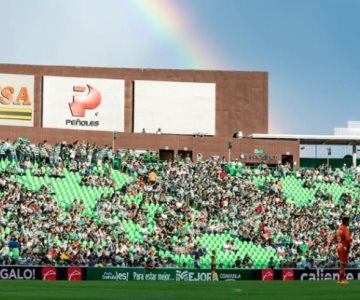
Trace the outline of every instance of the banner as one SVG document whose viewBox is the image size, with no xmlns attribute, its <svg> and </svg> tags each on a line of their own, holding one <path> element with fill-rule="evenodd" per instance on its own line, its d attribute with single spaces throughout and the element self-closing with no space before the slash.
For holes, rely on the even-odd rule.
<svg viewBox="0 0 360 300">
<path fill-rule="evenodd" d="M 148 270 L 143 268 L 87 268 L 87 280 L 103 280 L 126 281 L 211 281 L 211 269 L 181 269 L 165 268 Z M 218 281 L 224 281 L 247 280 L 255 279 L 254 270 L 224 269 L 216 271 Z"/>
<path fill-rule="evenodd" d="M 48 274 L 47 278 L 45 279 L 43 276 L 43 280 L 61 280 L 76 281 L 86 280 L 86 269 L 88 268 L 78 267 L 44 267 L 43 270 L 43 274 Z M 44 271 L 45 269 L 51 272 L 46 272 Z"/>
<path fill-rule="evenodd" d="M 5 266 L 0 268 L 0 280 L 67 280 L 71 281 L 84 280 L 126 281 L 204 281 L 211 281 L 211 269 L 192 269 L 170 268 L 145 269 L 143 268 L 100 268 L 90 267 L 86 268 L 74 267 L 15 267 Z M 218 269 L 216 272 L 216 280 L 221 281 L 262 280 L 339 280 L 338 269 L 277 269 L 273 270 L 269 269 Z M 347 280 L 360 280 L 360 269 L 346 269 L 346 276 Z"/>
<path fill-rule="evenodd" d="M 167 268 L 148 270 L 141 268 L 87 268 L 86 274 L 88 280 L 107 280 L 126 281 L 139 280 L 150 281 L 211 281 L 211 269 L 187 269 Z M 248 269 L 218 269 L 216 272 L 217 276 L 216 280 L 223 281 L 254 280 L 338 280 L 338 269 L 312 269 L 308 270 L 300 269 L 277 269 L 273 270 L 269 269 L 260 270 Z M 346 270 L 347 280 L 360 280 L 360 269 L 350 269 Z"/>
<path fill-rule="evenodd" d="M 28 75 L 6 74 L 0 74 L 0 125 L 15 126 L 25 126 L 29 127 L 33 126 L 34 114 L 34 76 Z"/>
<path fill-rule="evenodd" d="M 176 281 L 211 281 L 211 270 L 203 269 L 176 269 Z M 232 281 L 245 280 L 254 279 L 253 270 L 227 269 L 218 269 L 216 272 L 216 280 L 221 281 Z"/>
<path fill-rule="evenodd" d="M 216 83 L 160 81 L 142 80 L 136 80 L 134 83 L 134 132 L 156 133 L 160 129 L 161 133 L 170 134 L 209 135 L 215 135 L 216 131 Z"/>
<path fill-rule="evenodd" d="M 306 270 L 300 269 L 295 269 L 294 272 L 294 279 L 297 280 L 339 280 L 339 273 L 338 269 L 310 269 Z M 346 274 L 346 279 L 349 280 L 360 280 L 360 269 L 347 269 L 345 270 Z"/>
<path fill-rule="evenodd" d="M 87 268 L 87 280 L 103 280 L 126 281 L 175 281 L 175 269 L 156 269 L 150 270 L 142 268 Z"/>
<path fill-rule="evenodd" d="M 0 267 L 0 280 L 37 280 L 35 279 L 41 280 L 42 278 L 42 268 L 38 267 Z"/>
<path fill-rule="evenodd" d="M 176 281 L 211 281 L 211 270 L 191 269 L 185 270 L 187 269 L 179 269 L 181 270 L 176 270 Z M 219 274 L 220 273 L 216 272 L 217 276 L 217 280 L 218 280 L 218 276 Z"/>
<path fill-rule="evenodd" d="M 71 267 L 67 268 L 67 279 L 70 281 L 81 281 L 82 279 L 82 269 L 78 267 Z"/>
<path fill-rule="evenodd" d="M 282 272 L 282 280 L 285 281 L 289 281 L 294 280 L 294 270 L 292 269 L 283 269 Z"/>
<path fill-rule="evenodd" d="M 88 78 L 44 76 L 43 79 L 43 107 L 42 126 L 48 128 L 74 129 L 79 130 L 108 131 L 124 132 L 124 115 L 125 91 L 124 80 Z"/>
<path fill-rule="evenodd" d="M 42 268 L 42 280 L 49 281 L 53 281 L 57 280 L 57 269 L 54 267 L 46 267 Z"/>
<path fill-rule="evenodd" d="M 219 281 L 228 281 L 247 280 L 254 280 L 255 278 L 255 274 L 253 270 L 245 269 L 242 270 L 238 269 L 221 269 L 217 271 L 217 276 Z"/>
<path fill-rule="evenodd" d="M 270 281 L 274 280 L 274 271 L 271 269 L 266 269 L 261 271 L 262 280 L 265 281 L 269 281 L 270 279 Z"/>
</svg>

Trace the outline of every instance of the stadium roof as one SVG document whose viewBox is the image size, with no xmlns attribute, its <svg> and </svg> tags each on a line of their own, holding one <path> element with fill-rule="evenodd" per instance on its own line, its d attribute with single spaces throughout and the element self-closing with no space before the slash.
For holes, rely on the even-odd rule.
<svg viewBox="0 0 360 300">
<path fill-rule="evenodd" d="M 280 134 L 259 134 L 255 133 L 250 135 L 249 134 L 249 138 L 260 139 L 286 140 L 299 140 L 300 144 L 317 145 L 360 145 L 360 136 L 330 135 L 314 135 Z"/>
</svg>

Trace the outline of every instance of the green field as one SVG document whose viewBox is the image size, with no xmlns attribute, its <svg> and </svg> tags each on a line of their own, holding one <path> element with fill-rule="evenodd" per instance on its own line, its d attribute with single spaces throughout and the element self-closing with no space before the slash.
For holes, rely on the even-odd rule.
<svg viewBox="0 0 360 300">
<path fill-rule="evenodd" d="M 347 285 L 339 285 L 332 281 L 290 281 L 286 282 L 280 281 L 267 282 L 257 281 L 219 282 L 106 282 L 93 281 L 79 282 L 74 282 L 60 281 L 54 282 L 32 281 L 0 281 L 0 299 L 22 300 L 41 299 L 96 299 L 163 300 L 168 300 L 201 299 L 205 300 L 258 299 L 273 300 L 289 299 L 294 300 L 299 299 L 313 299 L 320 300 L 339 299 L 343 300 L 360 299 L 360 281 L 354 281 Z"/>
</svg>

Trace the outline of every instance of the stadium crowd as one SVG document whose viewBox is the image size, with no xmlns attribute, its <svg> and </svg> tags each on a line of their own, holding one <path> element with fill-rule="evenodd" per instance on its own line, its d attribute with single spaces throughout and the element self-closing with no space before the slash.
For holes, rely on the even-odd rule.
<svg viewBox="0 0 360 300">
<path fill-rule="evenodd" d="M 254 264 L 252 253 L 246 253 L 243 257 L 237 254 L 236 240 L 250 242 L 267 249 L 276 249 L 275 262 L 271 259 L 265 267 L 335 267 L 337 263 L 335 245 L 332 240 L 337 223 L 344 214 L 352 218 L 353 243 L 349 266 L 360 267 L 360 220 L 358 212 L 358 198 L 345 194 L 341 195 L 340 201 L 334 201 L 331 194 L 319 189 L 314 200 L 303 207 L 288 199 L 283 191 L 283 181 L 288 175 L 303 180 L 305 189 L 314 188 L 316 183 L 321 182 L 331 185 L 343 185 L 345 177 L 350 177 L 359 190 L 360 168 L 333 169 L 324 165 L 314 169 L 293 170 L 288 166 L 279 165 L 276 169 L 271 169 L 265 163 L 253 168 L 245 166 L 238 160 L 227 162 L 223 157 L 194 162 L 177 158 L 172 162 L 161 162 L 156 153 L 146 152 L 141 155 L 132 150 L 115 150 L 107 146 L 103 147 L 83 142 L 50 144 L 45 141 L 33 146 L 26 138 L 12 142 L 8 140 L 0 142 L 0 159 L 9 161 L 5 170 L 0 171 L 0 264 L 104 266 L 187 267 L 190 264 L 176 262 L 172 255 L 187 255 L 193 258 L 192 266 L 201 267 L 201 258 L 211 253 L 198 239 L 206 234 L 217 235 L 229 233 L 231 237 L 217 251 L 232 252 L 238 256 L 231 267 L 238 268 L 251 268 Z M 82 174 L 81 185 L 95 187 L 111 187 L 115 192 L 101 198 L 96 205 L 94 215 L 85 212 L 83 199 L 77 199 L 65 210 L 59 206 L 51 185 L 45 185 L 38 191 L 33 191 L 12 179 L 30 170 L 34 176 L 52 176 L 61 178 L 65 169 Z M 126 232 L 117 219 L 120 214 L 121 219 L 134 223 L 138 227 L 144 240 L 134 242 L 129 239 Z M 118 187 L 111 175 L 114 168 L 133 178 L 127 185 Z M 154 212 L 153 225 L 149 219 L 149 207 L 147 203 L 163 208 Z M 260 185 L 254 184 L 253 177 L 267 177 L 269 174 L 273 178 Z M 141 202 L 125 201 L 126 196 L 142 194 Z M 94 166 L 105 171 L 100 175 L 93 173 Z M 159 256 L 159 252 L 171 254 Z"/>
</svg>

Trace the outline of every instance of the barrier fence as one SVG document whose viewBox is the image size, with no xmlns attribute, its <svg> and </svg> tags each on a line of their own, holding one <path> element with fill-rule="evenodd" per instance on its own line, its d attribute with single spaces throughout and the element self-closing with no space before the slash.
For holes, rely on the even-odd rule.
<svg viewBox="0 0 360 300">
<path fill-rule="evenodd" d="M 145 268 L 98 268 L 90 267 L 86 268 L 78 267 L 42 267 L 20 266 L 0 266 L 0 280 L 67 280 L 71 281 L 86 280 L 125 281 L 211 281 L 211 269 L 191 269 L 169 268 L 143 269 Z M 338 269 L 274 269 L 276 270 L 268 269 L 259 270 L 247 269 L 221 269 L 216 271 L 218 281 L 263 280 L 339 280 Z M 347 280 L 360 280 L 360 269 L 347 269 L 346 274 Z"/>
</svg>

